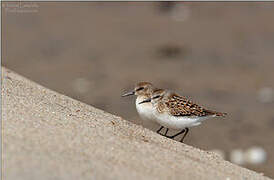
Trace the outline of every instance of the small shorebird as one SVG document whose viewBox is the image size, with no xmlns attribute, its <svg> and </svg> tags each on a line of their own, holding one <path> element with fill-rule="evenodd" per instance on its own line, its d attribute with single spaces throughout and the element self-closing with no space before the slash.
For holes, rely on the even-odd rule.
<svg viewBox="0 0 274 180">
<path fill-rule="evenodd" d="M 153 107 L 151 102 L 145 104 L 141 104 L 139 103 L 151 97 L 152 93 L 154 90 L 155 89 L 151 83 L 147 82 L 140 82 L 138 83 L 137 83 L 133 91 L 128 92 L 122 95 L 122 97 L 124 97 L 132 95 L 137 95 L 136 102 L 136 107 L 137 111 L 142 119 L 145 120 L 153 120 L 154 118 L 152 111 Z"/>
<path fill-rule="evenodd" d="M 137 111 L 143 121 L 156 123 L 159 124 L 155 121 L 155 117 L 153 113 L 153 107 L 151 102 L 148 102 L 144 104 L 140 103 L 147 99 L 151 97 L 152 93 L 157 89 L 151 84 L 153 83 L 145 82 L 140 82 L 138 83 L 137 83 L 133 91 L 128 92 L 122 95 L 122 97 L 124 97 L 132 95 L 137 95 L 136 102 L 135 101 Z M 159 132 L 165 127 L 161 126 L 160 129 L 157 130 L 157 133 L 162 135 L 164 135 Z M 165 136 L 167 132 L 168 131 L 166 131 Z"/>
<path fill-rule="evenodd" d="M 138 103 L 141 104 L 148 103 L 152 103 L 153 108 L 153 112 L 155 120 L 164 127 L 168 128 L 167 129 L 166 134 L 169 128 L 177 130 L 181 130 L 180 132 L 172 136 L 167 136 L 165 133 L 165 136 L 172 139 L 177 136 L 183 133 L 185 133 L 180 141 L 182 143 L 184 139 L 188 132 L 190 127 L 196 126 L 201 124 L 201 122 L 211 117 L 222 116 L 227 115 L 224 113 L 208 110 L 196 104 L 184 97 L 176 94 L 171 91 L 159 89 L 153 92 L 150 98 L 146 99 Z"/>
</svg>

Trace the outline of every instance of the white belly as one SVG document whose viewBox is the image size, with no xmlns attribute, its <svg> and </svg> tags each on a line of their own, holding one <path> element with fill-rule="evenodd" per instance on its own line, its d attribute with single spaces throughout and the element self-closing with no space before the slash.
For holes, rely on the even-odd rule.
<svg viewBox="0 0 274 180">
<path fill-rule="evenodd" d="M 179 130 L 183 129 L 187 127 L 191 127 L 196 126 L 201 124 L 201 122 L 209 118 L 208 116 L 206 117 L 179 117 L 171 116 L 167 113 L 156 113 L 158 112 L 154 113 L 156 117 L 156 121 L 163 126 L 167 128 L 178 130 Z"/>
<path fill-rule="evenodd" d="M 150 102 L 148 103 L 139 104 L 139 103 L 147 98 L 148 97 L 140 97 L 138 96 L 136 100 L 136 108 L 138 113 L 143 120 L 154 121 L 155 117 L 154 119 L 153 108 L 153 107 L 151 103 Z"/>
</svg>

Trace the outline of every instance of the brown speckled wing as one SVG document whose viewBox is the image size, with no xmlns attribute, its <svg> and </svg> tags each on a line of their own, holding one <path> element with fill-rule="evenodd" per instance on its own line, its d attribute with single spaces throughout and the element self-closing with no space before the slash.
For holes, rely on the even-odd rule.
<svg viewBox="0 0 274 180">
<path fill-rule="evenodd" d="M 199 116 L 199 117 L 211 115 L 222 116 L 225 114 L 221 113 L 220 113 L 204 109 L 204 108 L 196 104 L 189 100 L 185 97 L 180 96 L 174 93 L 170 95 L 169 101 L 165 102 L 165 103 L 169 110 L 169 113 L 174 116 Z"/>
<path fill-rule="evenodd" d="M 167 109 L 164 103 L 163 102 L 159 102 L 157 106 L 157 111 L 160 113 L 162 113 L 166 112 L 166 108 Z"/>
</svg>

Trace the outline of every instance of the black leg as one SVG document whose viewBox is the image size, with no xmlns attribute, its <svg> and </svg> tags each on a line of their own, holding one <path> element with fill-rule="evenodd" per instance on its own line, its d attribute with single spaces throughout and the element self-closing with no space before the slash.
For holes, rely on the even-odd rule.
<svg viewBox="0 0 274 180">
<path fill-rule="evenodd" d="M 185 128 L 185 132 L 181 140 L 180 141 L 180 142 L 184 142 L 183 141 L 189 131 L 189 128 Z"/>
<path fill-rule="evenodd" d="M 160 134 L 160 131 L 165 127 L 161 126 L 160 129 L 157 130 L 157 133 Z"/>
<path fill-rule="evenodd" d="M 170 130 L 167 128 L 166 127 L 166 131 L 164 135 L 165 136 L 167 136 L 167 132 Z"/>
<path fill-rule="evenodd" d="M 185 132 L 185 129 L 183 129 L 183 130 L 176 134 L 172 136 L 165 136 L 172 139 L 181 134 Z"/>
</svg>

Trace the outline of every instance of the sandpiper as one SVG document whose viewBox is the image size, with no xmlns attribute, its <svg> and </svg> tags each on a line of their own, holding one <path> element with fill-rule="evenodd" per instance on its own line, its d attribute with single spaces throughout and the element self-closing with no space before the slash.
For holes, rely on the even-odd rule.
<svg viewBox="0 0 274 180">
<path fill-rule="evenodd" d="M 172 139 L 177 136 L 183 133 L 185 133 L 180 141 L 182 143 L 184 139 L 188 132 L 190 127 L 196 126 L 201 124 L 201 122 L 211 117 L 222 116 L 227 115 L 224 113 L 208 110 L 194 103 L 190 100 L 171 91 L 167 90 L 158 89 L 153 92 L 150 98 L 146 99 L 138 103 L 141 104 L 148 103 L 152 103 L 153 109 L 153 114 L 156 121 L 164 127 L 168 128 L 167 129 L 166 134 L 169 128 L 177 130 L 181 130 L 180 132 L 172 136 L 165 136 Z"/>
<path fill-rule="evenodd" d="M 122 97 L 124 97 L 132 95 L 137 95 L 136 102 L 135 101 L 137 111 L 140 116 L 144 121 L 148 122 L 152 122 L 158 124 L 155 119 L 155 117 L 153 111 L 153 107 L 151 102 L 148 102 L 144 104 L 140 103 L 152 96 L 153 91 L 156 91 L 157 87 L 156 89 L 150 82 L 140 82 L 138 83 L 137 83 L 133 91 L 128 92 L 122 95 Z M 165 127 L 161 126 L 157 131 L 158 134 L 166 136 L 168 130 L 166 130 L 165 134 L 160 134 L 161 130 Z"/>
<path fill-rule="evenodd" d="M 140 82 L 138 83 L 137 83 L 133 91 L 128 92 L 122 95 L 122 97 L 124 97 L 132 95 L 137 95 L 136 102 L 135 101 L 137 111 L 142 119 L 145 120 L 150 120 L 148 121 L 154 120 L 154 116 L 152 112 L 153 107 L 151 102 L 145 104 L 141 104 L 139 103 L 151 97 L 152 93 L 155 88 L 154 87 L 151 83 L 147 82 Z"/>
</svg>

